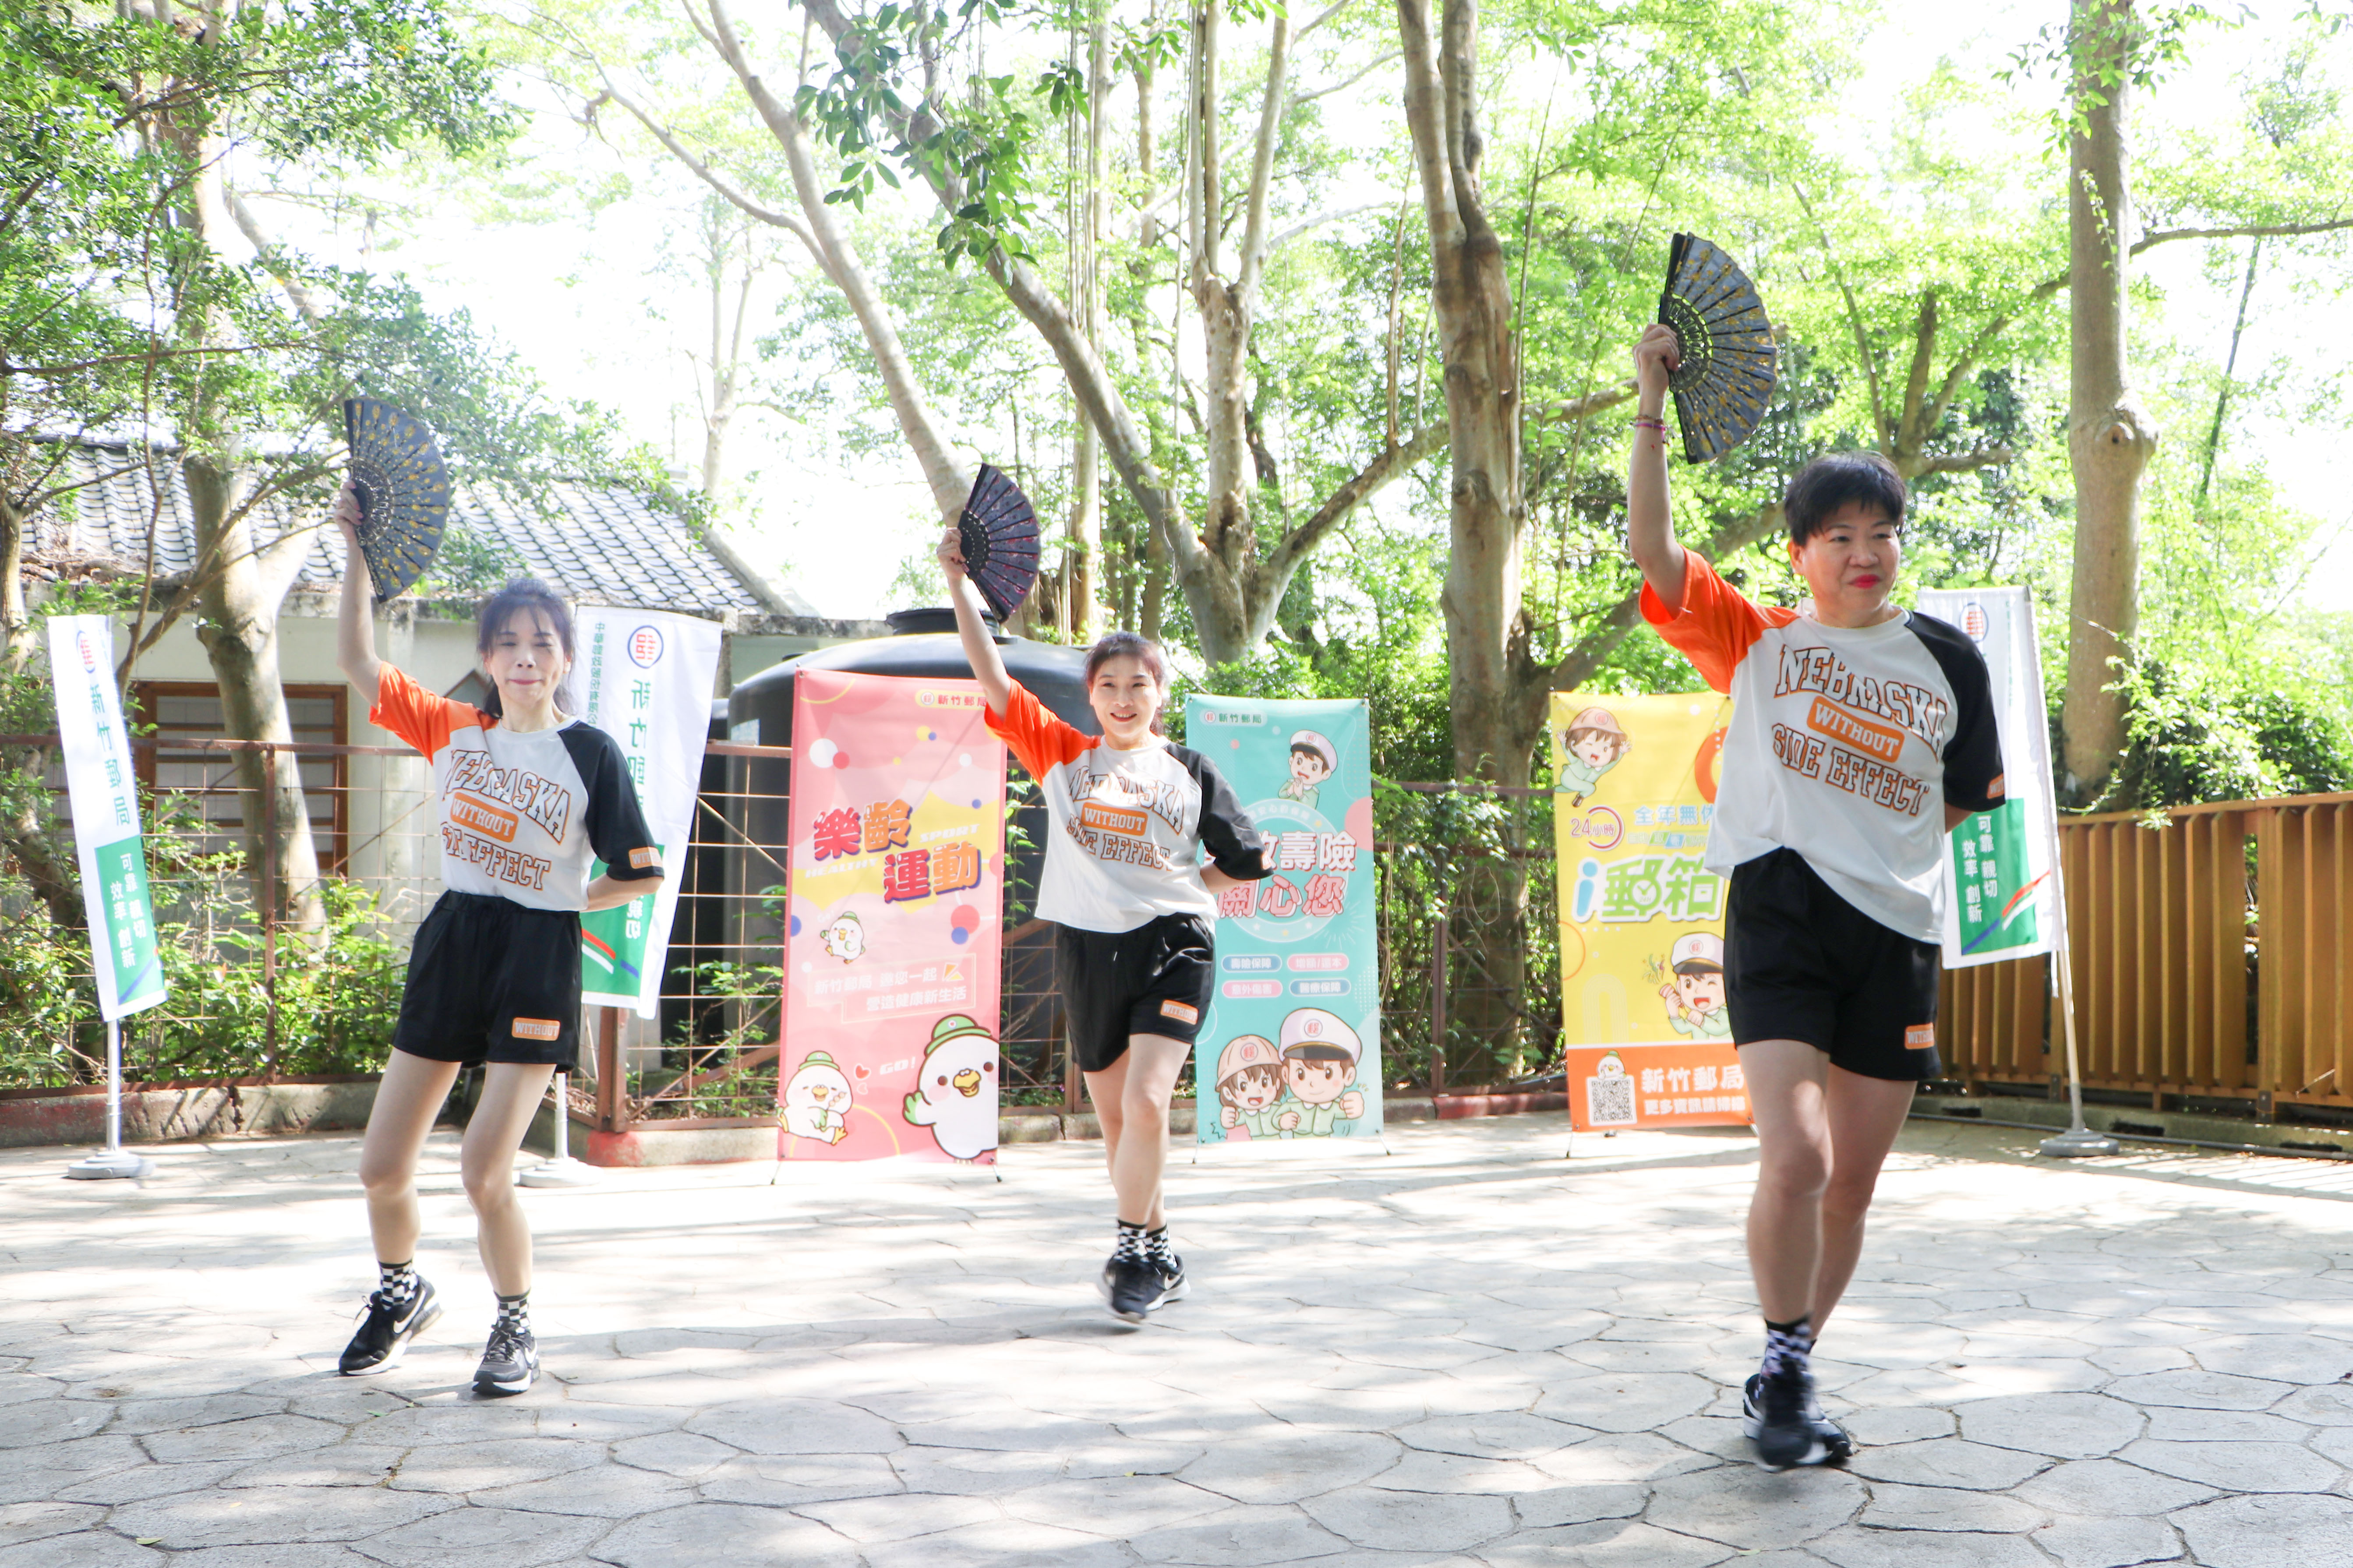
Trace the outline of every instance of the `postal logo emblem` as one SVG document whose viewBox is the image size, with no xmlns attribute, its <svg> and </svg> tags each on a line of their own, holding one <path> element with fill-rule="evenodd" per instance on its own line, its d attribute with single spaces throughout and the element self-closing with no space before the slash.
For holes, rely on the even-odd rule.
<svg viewBox="0 0 2353 1568">
<path fill-rule="evenodd" d="M 642 869 L 659 865 L 657 851 L 649 846 L 631 849 L 630 862 L 632 868 Z"/>
<path fill-rule="evenodd" d="M 640 626 L 629 637 L 627 645 L 629 657 L 639 668 L 652 668 L 662 657 L 664 643 L 661 633 L 654 626 Z"/>
<path fill-rule="evenodd" d="M 557 1020 L 530 1018 L 516 1016 L 512 1022 L 512 1032 L 515 1037 L 544 1041 L 554 1041 L 561 1036 L 561 1025 Z"/>
<path fill-rule="evenodd" d="M 1907 1049 L 1918 1050 L 1934 1048 L 1935 1043 L 1935 1026 L 1931 1023 L 1906 1026 L 1904 1041 Z"/>
<path fill-rule="evenodd" d="M 1198 1023 L 1198 1009 L 1191 1005 L 1171 999 L 1162 1001 L 1159 1010 L 1163 1016 L 1188 1025 Z"/>
</svg>

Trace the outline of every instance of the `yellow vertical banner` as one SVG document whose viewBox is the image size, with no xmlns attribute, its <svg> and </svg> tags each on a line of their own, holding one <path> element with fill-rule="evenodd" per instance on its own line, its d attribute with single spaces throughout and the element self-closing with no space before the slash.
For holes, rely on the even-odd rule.
<svg viewBox="0 0 2353 1568">
<path fill-rule="evenodd" d="M 1704 868 L 1731 702 L 1715 693 L 1633 696 L 1554 693 L 1549 725 L 1554 754 L 1564 1044 L 1572 1125 L 1578 1131 L 1750 1122 L 1752 1116 L 1726 1010 L 1723 938 L 1726 882 Z"/>
</svg>

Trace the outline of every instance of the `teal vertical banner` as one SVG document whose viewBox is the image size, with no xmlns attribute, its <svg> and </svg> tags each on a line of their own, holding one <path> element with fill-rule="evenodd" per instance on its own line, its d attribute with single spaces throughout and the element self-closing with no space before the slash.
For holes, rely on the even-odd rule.
<svg viewBox="0 0 2353 1568">
<path fill-rule="evenodd" d="M 1361 700 L 1264 700 L 1196 695 L 1187 703 L 1187 744 L 1208 759 L 1229 784 L 1268 844 L 1273 875 L 1221 894 L 1216 929 L 1217 973 L 1211 1005 L 1197 1042 L 1198 1139 L 1206 1143 L 1372 1136 L 1382 1130 L 1382 1094 L 1368 713 Z"/>
</svg>

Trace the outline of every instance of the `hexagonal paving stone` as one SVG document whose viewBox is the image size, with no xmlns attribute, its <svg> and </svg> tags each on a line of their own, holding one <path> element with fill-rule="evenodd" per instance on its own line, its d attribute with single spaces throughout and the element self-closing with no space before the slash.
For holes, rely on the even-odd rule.
<svg viewBox="0 0 2353 1568">
<path fill-rule="evenodd" d="M 795 1505 L 794 1511 L 824 1524 L 840 1538 L 860 1547 L 902 1541 L 944 1531 L 1001 1520 L 1005 1515 L 996 1500 L 984 1497 L 934 1493 L 899 1493 L 814 1501 Z"/>
<path fill-rule="evenodd" d="M 1931 1406 L 1860 1407 L 1843 1411 L 1833 1405 L 1827 1413 L 1860 1445 L 1867 1447 L 1891 1446 L 1953 1436 L 1957 1430 L 1957 1418 L 1952 1409 Z"/>
<path fill-rule="evenodd" d="M 705 1409 L 686 1423 L 686 1429 L 754 1454 L 888 1454 L 905 1445 L 893 1425 L 867 1412 L 810 1400 L 720 1404 Z"/>
<path fill-rule="evenodd" d="M 2093 1458 L 2111 1454 L 2140 1436 L 2145 1419 L 2137 1409 L 2120 1401 L 2088 1394 L 2056 1394 L 1978 1401 L 1955 1407 L 1962 1436 L 1974 1442 L 2064 1458 Z"/>
<path fill-rule="evenodd" d="M 1722 1543 L 1670 1531 L 1637 1521 L 1606 1520 L 1556 1528 L 1523 1530 L 1482 1550 L 1480 1559 L 1499 1568 L 1560 1568 L 1567 1563 L 1580 1568 L 1703 1568 L 1736 1560 L 1742 1568 L 1769 1563 L 1769 1558 L 1746 1554 Z M 1799 1559 L 1809 1568 L 1818 1568 L 1819 1559 Z"/>
<path fill-rule="evenodd" d="M 1725 1466 L 1655 1482 L 1652 1500 L 1644 1517 L 1651 1525 L 1751 1550 L 1798 1546 L 1848 1521 L 1864 1502 L 1867 1491 L 1856 1479 L 1833 1468 L 1769 1473 L 1752 1465 Z"/>
<path fill-rule="evenodd" d="M 396 1471 L 406 1451 L 396 1447 L 345 1442 L 316 1450 L 282 1455 L 237 1468 L 220 1484 L 230 1487 L 306 1486 L 375 1486 Z"/>
<path fill-rule="evenodd" d="M 1858 1451 L 1847 1468 L 1870 1479 L 1906 1484 L 2000 1491 L 2012 1489 L 2051 1462 L 2042 1457 L 1950 1437 Z"/>
<path fill-rule="evenodd" d="M 822 1525 L 784 1510 L 713 1503 L 701 1503 L 647 1514 L 613 1528 L 596 1546 L 596 1559 L 625 1568 L 741 1568 L 749 1563 L 790 1563 L 795 1568 L 858 1568 L 859 1555 L 849 1542 Z"/>
<path fill-rule="evenodd" d="M 2136 1568 L 2139 1564 L 2176 1560 L 2182 1547 L 2174 1531 L 2159 1520 L 2137 1518 L 2105 1518 L 2101 1519 L 2063 1519 L 2032 1532 L 2030 1537 L 2064 1568 Z"/>
<path fill-rule="evenodd" d="M 612 1457 L 622 1464 L 687 1479 L 702 1479 L 727 1464 L 743 1457 L 739 1449 L 712 1438 L 687 1432 L 666 1432 L 628 1439 L 611 1445 Z"/>
<path fill-rule="evenodd" d="M 115 1417 L 108 1431 L 133 1435 L 163 1433 L 284 1413 L 288 1400 L 227 1394 L 173 1398 L 124 1400 L 115 1405 Z"/>
<path fill-rule="evenodd" d="M 233 1419 L 179 1430 L 160 1431 L 144 1438 L 144 1445 L 158 1461 L 168 1463 L 237 1460 L 247 1462 L 332 1445 L 344 1440 L 345 1429 L 337 1424 L 292 1415 L 269 1415 Z"/>
<path fill-rule="evenodd" d="M 389 1483 L 395 1489 L 451 1494 L 462 1494 L 524 1485 L 604 1464 L 604 1455 L 596 1445 L 554 1438 L 525 1437 L 419 1448 L 409 1453 Z"/>
<path fill-rule="evenodd" d="M 1537 1403 L 1533 1413 L 1605 1432 L 1630 1433 L 1647 1431 L 1674 1418 L 1697 1413 L 1712 1403 L 1719 1392 L 1716 1384 L 1686 1373 L 1608 1373 L 1572 1379 L 1550 1386 Z"/>
<path fill-rule="evenodd" d="M 164 1552 L 138 1546 L 131 1540 L 111 1531 L 97 1531 L 55 1536 L 11 1548 L 0 1549 L 0 1568 L 161 1568 L 169 1561 Z"/>
<path fill-rule="evenodd" d="M 1716 1461 L 1651 1432 L 1624 1435 L 1604 1435 L 1550 1453 L 1532 1456 L 1528 1462 L 1546 1475 L 1573 1484 L 1604 1484 L 1650 1480 L 1712 1467 Z"/>
<path fill-rule="evenodd" d="M 1403 1453 L 1393 1438 L 1355 1432 L 1288 1432 L 1215 1447 L 1178 1473 L 1183 1480 L 1243 1504 L 1291 1503 L 1370 1479 L 1397 1465 Z"/>
<path fill-rule="evenodd" d="M 2307 1385 L 2328 1384 L 2353 1374 L 2353 1344 L 2319 1340 L 2308 1334 L 2228 1334 L 2197 1342 L 2189 1349 L 2198 1365 L 2205 1371 Z"/>
<path fill-rule="evenodd" d="M 608 1529 L 604 1521 L 491 1508 L 469 1507 L 452 1510 L 353 1543 L 353 1550 L 394 1568 L 541 1568 L 577 1554 Z"/>
<path fill-rule="evenodd" d="M 1915 1531 L 1885 1531 L 1849 1525 L 1810 1541 L 1806 1550 L 1839 1568 L 2049 1568 L 2049 1560 L 2022 1535 Z"/>
<path fill-rule="evenodd" d="M 53 1494 L 62 1500 L 111 1506 L 218 1487 L 244 1468 L 240 1462 L 232 1460 L 205 1464 L 166 1465 L 147 1464 L 102 1472 L 90 1479 L 58 1487 Z"/>
<path fill-rule="evenodd" d="M 1293 1507 L 1241 1506 L 1184 1523 L 1131 1536 L 1125 1544 L 1145 1562 L 1192 1565 L 1201 1568 L 1266 1568 L 1324 1556 L 1346 1549 L 1349 1543 Z"/>
<path fill-rule="evenodd" d="M 2058 1464 L 2018 1486 L 2011 1495 L 2057 1514 L 2101 1517 L 2155 1516 L 2211 1498 L 2213 1489 L 2109 1458 Z"/>
<path fill-rule="evenodd" d="M 2312 1427 L 2275 1414 L 2153 1405 L 2147 1410 L 2147 1425 L 2142 1435 L 2152 1439 L 2179 1442 L 2224 1442 L 2263 1441 L 2300 1443 L 2314 1436 Z"/>
<path fill-rule="evenodd" d="M 2304 1494 L 2274 1494 L 2224 1499 L 2179 1511 L 2169 1517 L 2182 1533 L 2198 1563 L 2211 1568 L 2353 1568 L 2353 1499 Z"/>
<path fill-rule="evenodd" d="M 2316 1492 L 2330 1489 L 2339 1482 L 2342 1473 L 2335 1465 L 2303 1447 L 2276 1442 L 2184 1443 L 2142 1440 L 2128 1447 L 2117 1457 L 2143 1468 L 2226 1491 L 2251 1492 Z"/>
<path fill-rule="evenodd" d="M 102 1508 L 58 1502 L 30 1502 L 0 1506 L 0 1549 L 48 1537 L 98 1528 L 105 1522 L 106 1510 Z"/>
<path fill-rule="evenodd" d="M 2119 1377 L 2108 1386 L 2108 1394 L 2140 1405 L 2181 1405 L 2191 1410 L 2266 1410 L 2295 1391 L 2295 1385 L 2257 1377 L 2239 1377 L 2232 1373 L 2209 1373 L 2200 1369 L 2197 1373 L 2150 1373 L 2143 1377 Z"/>
<path fill-rule="evenodd" d="M 1550 1418 L 1508 1412 L 1439 1417 L 1398 1426 L 1391 1434 L 1410 1448 L 1491 1458 L 1530 1458 L 1539 1454 L 1551 1453 L 1592 1435 L 1590 1430 Z"/>
<path fill-rule="evenodd" d="M 582 1468 L 542 1480 L 478 1491 L 470 1497 L 476 1505 L 602 1519 L 625 1519 L 668 1510 L 700 1500 L 692 1483 L 658 1473 L 607 1464 Z"/>
<path fill-rule="evenodd" d="M 1134 1561 L 1121 1543 L 1094 1535 L 1025 1522 L 997 1521 L 864 1549 L 862 1554 L 866 1568 L 1124 1568 Z"/>
<path fill-rule="evenodd" d="M 1001 1494 L 996 1499 L 1011 1519 L 1092 1534 L 1124 1533 L 1146 1531 L 1227 1510 L 1233 1505 L 1228 1498 L 1166 1476 L 1141 1475 L 1133 1477 L 1103 1477 L 1060 1481 Z"/>
<path fill-rule="evenodd" d="M 2011 1533 L 2031 1531 L 2047 1522 L 2048 1516 L 2033 1507 L 2001 1494 L 1944 1487 L 1917 1487 L 1882 1482 L 1872 1489 L 1870 1501 L 1859 1522 L 1871 1527 L 1898 1530 Z"/>
<path fill-rule="evenodd" d="M 127 1505 L 115 1510 L 111 1521 L 115 1530 L 134 1539 L 153 1537 L 174 1550 L 207 1545 L 257 1545 L 287 1542 L 353 1541 L 459 1506 L 447 1498 L 373 1488 L 337 1489 L 331 1506 L 322 1506 L 323 1492 L 314 1488 L 278 1488 L 202 1491 Z"/>
</svg>

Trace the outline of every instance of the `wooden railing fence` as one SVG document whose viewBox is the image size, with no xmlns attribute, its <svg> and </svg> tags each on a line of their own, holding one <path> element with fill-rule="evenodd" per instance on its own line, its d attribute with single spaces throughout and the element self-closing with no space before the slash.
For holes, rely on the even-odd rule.
<svg viewBox="0 0 2353 1568">
<path fill-rule="evenodd" d="M 2078 1042 L 2085 1089 L 2146 1094 L 2156 1110 L 2182 1100 L 2247 1100 L 2260 1119 L 2288 1104 L 2353 1108 L 2353 1029 L 2345 1004 L 2353 940 L 2353 794 L 2188 805 L 2158 813 L 2063 817 L 2060 835 L 2071 930 Z M 2064 1069 L 2064 1037 L 2044 959 L 1947 973 L 1938 1039 L 1948 1076 L 1971 1084 L 2053 1084 Z"/>
</svg>

